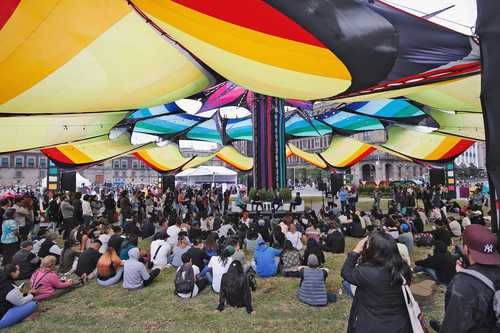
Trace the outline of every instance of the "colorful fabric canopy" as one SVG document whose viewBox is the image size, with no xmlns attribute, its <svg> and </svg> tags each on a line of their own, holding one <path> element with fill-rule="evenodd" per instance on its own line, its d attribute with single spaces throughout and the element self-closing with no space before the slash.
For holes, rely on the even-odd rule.
<svg viewBox="0 0 500 333">
<path fill-rule="evenodd" d="M 71 113 L 122 110 L 158 105 L 191 95 L 205 88 L 215 80 L 198 63 L 173 44 L 167 42 L 123 1 L 88 0 L 84 1 L 65 0 L 59 1 L 9 1 L 0 3 L 0 13 L 5 11 L 0 20 L 0 71 L 2 75 L 0 82 L 0 113 Z"/>
</svg>

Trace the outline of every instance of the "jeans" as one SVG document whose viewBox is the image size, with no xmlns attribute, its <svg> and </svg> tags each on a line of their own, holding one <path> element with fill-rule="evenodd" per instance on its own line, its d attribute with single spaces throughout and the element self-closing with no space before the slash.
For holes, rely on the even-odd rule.
<svg viewBox="0 0 500 333">
<path fill-rule="evenodd" d="M 102 279 L 97 278 L 97 284 L 101 286 L 109 286 L 113 285 L 117 283 L 121 280 L 123 273 L 123 267 L 121 267 L 116 271 L 115 275 L 105 280 L 100 280 Z"/>
<path fill-rule="evenodd" d="M 15 306 L 9 309 L 0 320 L 0 329 L 15 325 L 23 320 L 28 317 L 38 309 L 38 305 L 34 300 L 25 304 L 19 306 Z"/>
<path fill-rule="evenodd" d="M 346 295 L 350 297 L 354 297 L 354 293 L 352 287 L 352 285 L 348 282 L 344 280 L 342 283 L 342 288 L 346 294 Z"/>
<path fill-rule="evenodd" d="M 426 267 L 416 265 L 414 271 L 415 273 L 422 272 L 430 276 L 434 281 L 439 282 L 436 271 L 433 269 Z"/>
</svg>

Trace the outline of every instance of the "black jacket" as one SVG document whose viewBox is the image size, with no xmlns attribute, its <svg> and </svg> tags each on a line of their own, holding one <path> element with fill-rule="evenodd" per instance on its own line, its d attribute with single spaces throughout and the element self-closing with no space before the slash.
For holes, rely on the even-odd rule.
<svg viewBox="0 0 500 333">
<path fill-rule="evenodd" d="M 456 272 L 455 267 L 456 263 L 456 259 L 449 253 L 437 253 L 422 260 L 416 261 L 415 265 L 424 267 L 434 269 L 439 280 L 439 282 L 447 284 L 451 281 L 454 276 Z"/>
<path fill-rule="evenodd" d="M 359 255 L 351 251 L 347 256 L 346 260 L 342 268 L 341 275 L 345 280 L 357 287 L 351 309 L 348 325 L 348 333 L 412 333 L 411 323 L 409 318 L 408 311 L 405 304 L 402 292 L 401 284 L 391 286 L 389 273 L 385 271 L 382 267 L 366 263 L 356 265 Z"/>
<path fill-rule="evenodd" d="M 445 315 L 440 332 L 445 333 L 498 333 L 500 330 L 495 329 L 496 319 L 493 310 L 493 291 L 486 286 L 482 281 L 472 276 L 461 273 L 457 273 L 447 288 L 445 299 Z M 500 286 L 500 267 L 480 265 L 476 264 L 468 268 L 478 271 L 486 276 L 495 283 L 497 290 Z"/>
</svg>

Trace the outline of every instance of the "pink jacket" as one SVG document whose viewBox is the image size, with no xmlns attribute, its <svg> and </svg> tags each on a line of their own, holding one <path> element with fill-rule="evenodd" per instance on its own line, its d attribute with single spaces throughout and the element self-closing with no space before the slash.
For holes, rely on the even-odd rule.
<svg viewBox="0 0 500 333">
<path fill-rule="evenodd" d="M 46 299 L 53 295 L 56 289 L 62 289 L 67 288 L 72 286 L 72 282 L 62 282 L 59 277 L 55 272 L 41 268 L 34 272 L 31 278 L 31 283 L 33 288 L 39 288 L 39 293 L 35 297 L 36 301 L 41 301 Z"/>
</svg>

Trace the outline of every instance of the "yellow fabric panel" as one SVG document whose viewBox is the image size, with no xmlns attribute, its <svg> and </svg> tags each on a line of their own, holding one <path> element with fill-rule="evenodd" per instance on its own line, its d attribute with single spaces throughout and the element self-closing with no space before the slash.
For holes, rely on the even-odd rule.
<svg viewBox="0 0 500 333">
<path fill-rule="evenodd" d="M 210 17 L 169 1 L 158 1 L 141 0 L 133 2 L 143 10 L 162 28 L 216 71 L 236 83 L 254 91 L 280 97 L 304 99 L 313 99 L 331 96 L 342 92 L 350 86 L 351 76 L 344 64 L 328 49 L 297 42 L 262 33 Z"/>
<path fill-rule="evenodd" d="M 356 158 L 360 154 L 371 146 L 369 145 L 348 137 L 333 136 L 329 146 L 325 151 L 320 154 L 323 159 L 329 164 L 336 167 L 344 167 L 349 165 L 349 162 Z"/>
<path fill-rule="evenodd" d="M 439 145 L 433 149 L 432 150 L 426 157 L 426 159 L 431 160 L 437 160 L 441 158 L 450 150 L 450 148 L 458 144 L 461 139 L 457 137 L 448 136 L 444 136 L 444 137 Z"/>
<path fill-rule="evenodd" d="M 443 111 L 435 109 L 426 111 L 439 125 L 439 132 L 477 140 L 485 140 L 484 121 L 482 113 L 457 112 L 449 111 Z"/>
<path fill-rule="evenodd" d="M 310 163 L 315 166 L 321 168 L 327 168 L 328 166 L 316 153 L 312 153 L 306 152 L 300 149 L 294 145 L 290 143 L 288 143 L 288 147 L 293 154 L 299 157 L 309 163 Z"/>
<path fill-rule="evenodd" d="M 219 150 L 216 154 L 217 157 L 226 163 L 241 171 L 250 171 L 253 167 L 253 158 L 246 156 L 242 154 L 232 146 L 226 146 Z"/>
<path fill-rule="evenodd" d="M 440 85 L 411 94 L 407 94 L 406 97 L 417 102 L 434 107 L 439 109 L 461 111 L 482 112 L 480 97 L 481 81 L 481 74 L 476 74 L 465 78 L 448 81 L 446 85 Z"/>
<path fill-rule="evenodd" d="M 478 74 L 461 78 L 434 83 L 425 84 L 418 86 L 406 88 L 396 89 L 388 91 L 343 98 L 335 99 L 335 102 L 342 103 L 349 103 L 401 97 L 403 96 L 420 103 L 436 108 L 447 110 L 455 110 L 481 112 L 481 107 L 479 99 L 480 81 L 480 75 Z"/>
<path fill-rule="evenodd" d="M 127 115 L 127 111 L 122 112 L 116 112 L 85 114 L 63 115 L 47 115 L 6 117 L 0 118 L 0 132 L 4 138 L 16 138 L 11 140 L 0 140 L 0 152 L 5 152 L 37 148 L 56 145 L 103 135 L 107 135 L 110 129 Z M 21 133 L 29 133 L 29 135 L 18 135 Z"/>
<path fill-rule="evenodd" d="M 44 112 L 48 113 L 67 112 L 90 112 L 102 110 L 112 110 L 138 108 L 163 104 L 200 91 L 208 85 L 208 79 L 195 65 L 176 48 L 164 40 L 135 13 L 131 12 L 65 64 L 44 79 L 16 98 L 0 106 L 0 112 L 16 112 L 29 113 Z"/>
<path fill-rule="evenodd" d="M 207 162 L 212 159 L 217 155 L 215 154 L 210 154 L 212 155 L 204 156 L 196 156 L 182 167 L 182 170 L 186 170 L 188 169 L 197 167 Z"/>
<path fill-rule="evenodd" d="M 150 164 L 158 170 L 165 171 L 170 171 L 175 170 L 181 167 L 188 162 L 192 158 L 187 158 L 182 156 L 181 152 L 177 144 L 170 144 L 164 147 L 156 147 L 145 150 L 142 150 L 136 153 L 142 157 L 148 164 Z"/>
<path fill-rule="evenodd" d="M 2 76 L 0 83 L 0 105 L 20 94 L 53 72 L 90 44 L 99 36 L 131 11 L 125 1 L 107 0 L 88 0 L 84 1 L 68 0 L 53 1 L 25 0 L 16 10 L 0 34 L 0 56 L 0 72 Z M 3 42 L 10 39 L 10 42 Z"/>
</svg>

